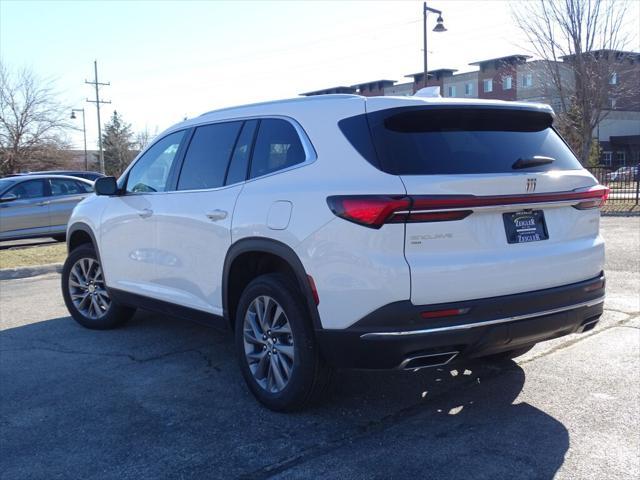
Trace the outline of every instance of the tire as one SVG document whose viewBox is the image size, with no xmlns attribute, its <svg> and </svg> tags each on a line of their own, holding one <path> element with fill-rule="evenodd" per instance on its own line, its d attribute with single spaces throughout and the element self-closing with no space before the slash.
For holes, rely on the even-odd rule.
<svg viewBox="0 0 640 480">
<path fill-rule="evenodd" d="M 105 285 L 98 258 L 92 245 L 84 244 L 70 252 L 64 264 L 62 274 L 62 292 L 65 303 L 70 314 L 78 323 L 87 328 L 101 330 L 114 328 L 128 321 L 135 312 L 135 308 L 119 305 L 110 298 Z"/>
<path fill-rule="evenodd" d="M 235 342 L 240 369 L 251 392 L 264 405 L 271 410 L 283 412 L 299 410 L 320 398 L 325 392 L 330 381 L 331 370 L 325 366 L 315 341 L 311 322 L 301 294 L 286 276 L 279 274 L 268 274 L 258 277 L 250 282 L 240 297 L 235 324 Z M 260 310 L 265 321 L 260 321 Z"/>
<path fill-rule="evenodd" d="M 56 241 L 61 242 L 65 242 L 66 240 L 66 235 L 64 234 L 60 234 L 58 235 L 53 235 L 52 238 Z"/>
<path fill-rule="evenodd" d="M 512 360 L 525 354 L 534 348 L 535 344 L 533 345 L 517 349 L 507 351 L 485 357 L 484 359 L 495 362 L 504 362 Z"/>
</svg>

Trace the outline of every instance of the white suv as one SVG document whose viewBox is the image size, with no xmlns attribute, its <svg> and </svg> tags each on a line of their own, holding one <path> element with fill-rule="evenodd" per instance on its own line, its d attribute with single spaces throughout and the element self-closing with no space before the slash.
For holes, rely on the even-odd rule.
<svg viewBox="0 0 640 480">
<path fill-rule="evenodd" d="M 222 320 L 234 332 L 241 370 L 253 394 L 269 408 L 281 410 L 299 409 L 323 390 L 332 367 L 417 369 L 450 363 L 453 359 L 490 356 L 512 359 L 541 341 L 592 328 L 604 310 L 604 244 L 599 232 L 599 209 L 609 193 L 580 164 L 552 126 L 553 111 L 546 105 L 492 101 L 331 95 L 258 104 L 210 112 L 172 127 L 141 153 L 117 182 L 113 177 L 98 179 L 95 194 L 77 206 L 68 225 L 68 256 L 62 278 L 62 290 L 69 312 L 85 327 L 100 329 L 115 327 L 129 318 L 137 307 L 197 320 Z"/>
</svg>

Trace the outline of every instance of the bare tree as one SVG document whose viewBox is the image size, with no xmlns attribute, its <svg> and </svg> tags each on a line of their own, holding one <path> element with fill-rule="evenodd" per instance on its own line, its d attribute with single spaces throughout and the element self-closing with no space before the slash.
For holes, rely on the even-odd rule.
<svg viewBox="0 0 640 480">
<path fill-rule="evenodd" d="M 149 144 L 158 134 L 157 127 L 154 133 L 149 131 L 148 127 L 144 127 L 146 128 L 136 134 L 135 145 L 139 151 L 144 150 Z"/>
<path fill-rule="evenodd" d="M 53 164 L 65 158 L 63 150 L 69 147 L 64 132 L 71 127 L 66 120 L 69 109 L 61 105 L 57 100 L 52 85 L 38 78 L 32 71 L 25 69 L 13 75 L 4 65 L 0 64 L 0 174 L 8 174 L 27 168 L 37 168 Z"/>
<path fill-rule="evenodd" d="M 518 26 L 528 38 L 533 53 L 542 58 L 548 75 L 552 82 L 561 107 L 558 118 L 558 124 L 563 134 L 572 145 L 583 163 L 587 164 L 593 145 L 593 134 L 598 124 L 607 114 L 619 98 L 629 101 L 634 100 L 639 92 L 629 90 L 637 88 L 637 82 L 623 82 L 613 81 L 623 72 L 630 69 L 638 54 L 623 51 L 630 40 L 624 33 L 624 19 L 627 9 L 627 1 L 595 0 L 537 0 L 518 3 L 514 8 L 513 15 Z"/>
</svg>

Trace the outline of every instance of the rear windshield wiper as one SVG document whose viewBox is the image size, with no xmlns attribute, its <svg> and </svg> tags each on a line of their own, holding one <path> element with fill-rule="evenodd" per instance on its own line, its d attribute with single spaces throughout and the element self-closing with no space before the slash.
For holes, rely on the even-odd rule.
<svg viewBox="0 0 640 480">
<path fill-rule="evenodd" d="M 551 163 L 555 161 L 555 159 L 551 157 L 539 156 L 535 156 L 531 158 L 520 158 L 512 164 L 512 169 L 523 169 L 547 164 Z"/>
</svg>

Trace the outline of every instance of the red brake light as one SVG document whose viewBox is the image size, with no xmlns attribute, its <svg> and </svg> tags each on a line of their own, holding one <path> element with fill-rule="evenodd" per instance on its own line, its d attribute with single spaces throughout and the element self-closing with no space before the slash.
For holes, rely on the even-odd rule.
<svg viewBox="0 0 640 480">
<path fill-rule="evenodd" d="M 584 201 L 574 205 L 574 208 L 581 210 L 593 209 L 600 208 L 604 206 L 608 198 L 610 192 L 610 188 L 600 185 L 595 186 L 583 193 L 588 195 L 589 200 Z"/>
<path fill-rule="evenodd" d="M 454 316 L 461 315 L 468 313 L 470 309 L 468 308 L 461 308 L 457 309 L 449 309 L 434 311 L 425 311 L 420 314 L 423 319 L 437 318 Z"/>
<path fill-rule="evenodd" d="M 409 223 L 451 221 L 462 220 L 473 213 L 472 208 L 543 203 L 567 202 L 580 210 L 604 206 L 610 190 L 603 185 L 596 185 L 585 190 L 548 193 L 486 196 L 462 195 L 420 195 L 416 196 L 384 195 L 331 196 L 327 198 L 327 203 L 334 214 L 342 218 L 367 227 L 379 229 L 386 223 Z"/>
<path fill-rule="evenodd" d="M 472 214 L 472 210 L 456 210 L 454 211 L 424 212 L 417 212 L 411 211 L 407 219 L 407 223 L 434 222 L 446 221 L 461 220 Z"/>
<path fill-rule="evenodd" d="M 372 196 L 365 195 L 361 196 L 333 196 L 327 198 L 327 203 L 335 215 L 358 224 L 373 228 L 379 228 L 386 223 L 402 223 L 405 219 L 405 215 L 395 215 L 396 212 L 405 211 L 409 210 L 411 203 L 409 197 L 397 196 Z"/>
</svg>

